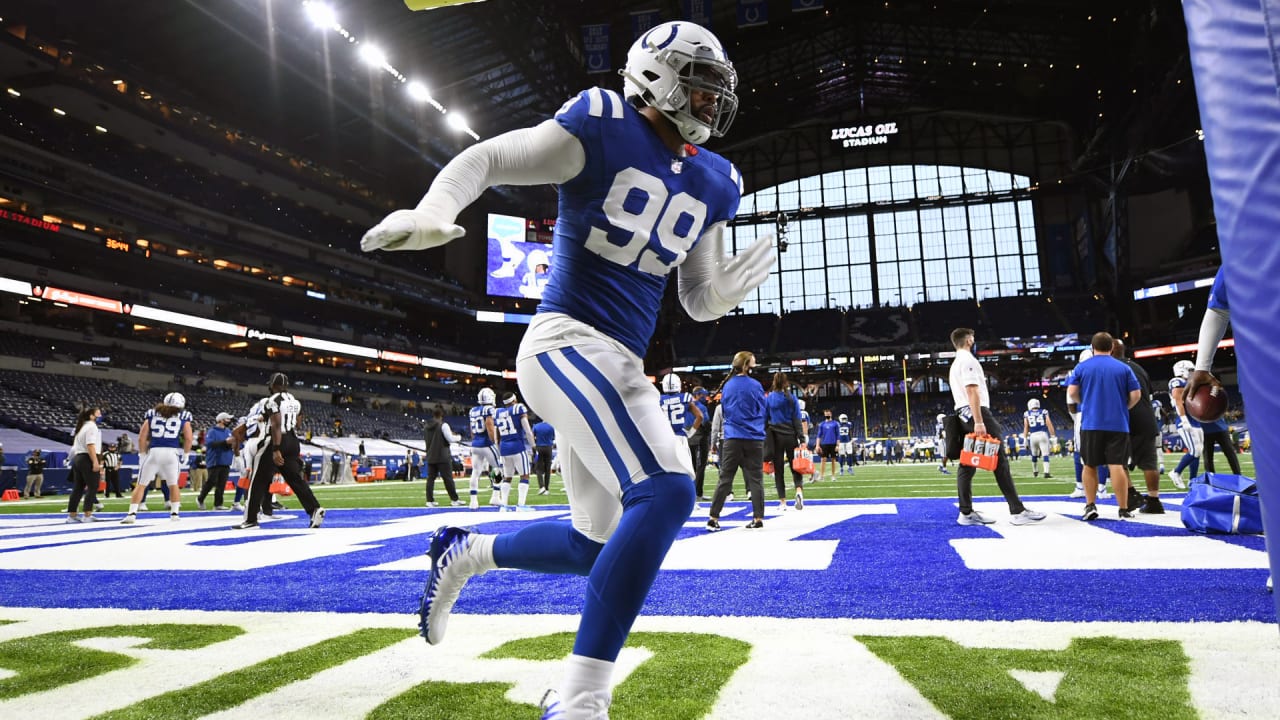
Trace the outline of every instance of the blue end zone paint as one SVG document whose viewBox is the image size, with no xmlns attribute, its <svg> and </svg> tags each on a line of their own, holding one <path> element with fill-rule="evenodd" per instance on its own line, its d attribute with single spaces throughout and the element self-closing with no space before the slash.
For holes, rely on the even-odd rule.
<svg viewBox="0 0 1280 720">
<path fill-rule="evenodd" d="M 849 501 L 897 506 L 897 515 L 866 515 L 820 529 L 799 540 L 840 540 L 829 569 L 818 571 L 663 571 L 644 609 L 644 614 L 909 619 L 1091 621 L 1276 621 L 1272 601 L 1263 588 L 1266 570 L 969 570 L 950 543 L 954 539 L 1000 537 L 988 527 L 957 527 L 954 502 L 947 499 Z M 367 567 L 423 555 L 426 535 L 388 540 L 348 553 L 248 571 L 56 571 L 4 570 L 0 574 L 0 595 L 5 605 L 39 607 L 366 612 L 415 612 L 426 572 L 361 571 Z M 500 570 L 472 580 L 456 606 L 463 613 L 576 613 L 581 609 L 585 578 Z M 331 510 L 320 533 L 339 527 L 366 527 L 391 520 L 421 516 L 422 510 Z M 1180 529 L 1104 521 L 1096 527 L 1131 537 L 1186 536 Z M 298 516 L 237 539 L 196 541 L 208 545 L 247 543 L 270 538 L 273 529 L 296 531 L 306 527 L 306 519 Z M 1263 551 L 1262 537 L 1228 537 L 1207 539 Z M 0 570 L 8 553 L 20 551 L 22 536 L 0 527 L 0 542 L 20 546 L 0 553 Z M 515 530 L 522 522 L 485 523 L 484 532 Z M 692 519 L 679 538 L 703 535 Z M 75 542 L 67 542 L 64 552 L 76 553 Z"/>
</svg>

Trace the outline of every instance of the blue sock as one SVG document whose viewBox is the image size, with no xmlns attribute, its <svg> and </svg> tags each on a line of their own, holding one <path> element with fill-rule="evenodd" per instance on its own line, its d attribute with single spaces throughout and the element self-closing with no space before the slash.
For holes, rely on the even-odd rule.
<svg viewBox="0 0 1280 720">
<path fill-rule="evenodd" d="M 494 539 L 493 553 L 495 562 L 499 567 L 514 568 L 547 573 L 588 575 L 604 546 L 591 540 L 573 528 L 569 521 L 543 521 L 530 524 L 515 532 L 499 535 Z"/>
<path fill-rule="evenodd" d="M 1080 454 L 1077 452 L 1073 454 L 1074 459 L 1075 481 L 1077 486 L 1083 486 L 1082 474 L 1084 465 L 1081 460 Z"/>
<path fill-rule="evenodd" d="M 574 647 L 573 654 L 609 661 L 615 661 L 645 601 L 667 552 L 690 515 L 694 502 L 694 486 L 691 478 L 685 474 L 665 473 L 633 484 L 623 493 L 623 513 L 616 530 L 604 547 L 589 576 L 588 591 Z"/>
<path fill-rule="evenodd" d="M 1185 452 L 1174 471 L 1176 473 L 1181 474 L 1186 467 L 1191 467 L 1192 477 L 1198 474 L 1199 459 L 1195 456 Z"/>
</svg>

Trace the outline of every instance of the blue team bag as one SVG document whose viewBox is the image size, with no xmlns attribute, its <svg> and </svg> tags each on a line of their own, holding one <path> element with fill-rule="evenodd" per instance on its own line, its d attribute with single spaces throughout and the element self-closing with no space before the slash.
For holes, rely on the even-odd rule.
<svg viewBox="0 0 1280 720">
<path fill-rule="evenodd" d="M 1259 497 L 1255 480 L 1246 476 L 1206 473 L 1191 480 L 1189 489 L 1182 504 L 1181 519 L 1185 527 L 1194 532 L 1210 534 L 1263 534 L 1263 529 Z"/>
</svg>

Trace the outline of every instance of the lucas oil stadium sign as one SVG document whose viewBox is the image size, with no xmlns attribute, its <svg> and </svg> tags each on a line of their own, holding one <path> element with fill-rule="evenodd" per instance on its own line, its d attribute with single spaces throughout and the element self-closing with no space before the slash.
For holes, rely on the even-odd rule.
<svg viewBox="0 0 1280 720">
<path fill-rule="evenodd" d="M 886 122 L 877 124 L 832 128 L 831 133 L 831 141 L 840 143 L 843 148 L 849 148 L 887 144 L 890 137 L 898 134 L 897 122 Z"/>
</svg>

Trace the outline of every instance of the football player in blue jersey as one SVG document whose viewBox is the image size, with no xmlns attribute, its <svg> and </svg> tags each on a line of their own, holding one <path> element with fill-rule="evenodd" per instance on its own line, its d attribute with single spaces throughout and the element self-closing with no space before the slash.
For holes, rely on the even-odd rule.
<svg viewBox="0 0 1280 720">
<path fill-rule="evenodd" d="M 688 438 L 698 431 L 705 419 L 702 411 L 690 393 L 683 392 L 681 378 L 673 372 L 662 377 L 661 386 L 660 405 L 669 422 L 673 432 L 677 437 L 685 439 L 688 447 Z"/>
<path fill-rule="evenodd" d="M 1169 381 L 1168 386 L 1174 408 L 1177 414 L 1177 430 L 1181 439 L 1185 452 L 1175 469 L 1168 474 L 1176 488 L 1184 489 L 1188 486 L 1181 473 L 1190 467 L 1191 477 L 1199 475 L 1199 460 L 1204 444 L 1204 434 L 1201 423 L 1188 415 L 1185 407 L 1186 389 L 1190 376 L 1195 369 L 1194 362 L 1183 360 L 1174 364 L 1174 377 Z"/>
<path fill-rule="evenodd" d="M 592 87 L 565 103 L 550 121 L 472 145 L 442 169 L 415 210 L 396 210 L 363 236 L 362 250 L 419 250 L 439 246 L 464 234 L 456 216 L 492 185 L 556 183 L 560 197 L 550 274 L 541 302 L 516 355 L 519 387 L 531 408 L 555 427 L 561 442 L 561 467 L 573 519 L 531 523 L 516 532 L 493 536 L 453 527 L 439 528 L 430 540 L 431 569 L 420 610 L 422 633 L 431 645 L 442 641 L 450 611 L 467 579 L 497 567 L 586 575 L 588 588 L 574 647 L 557 697 L 544 698 L 558 718 L 607 717 L 613 665 L 671 544 L 694 508 L 692 470 L 644 372 L 642 360 L 653 332 L 668 274 L 678 266 L 679 301 L 693 319 L 707 322 L 732 310 L 765 280 L 777 257 L 774 236 L 762 237 L 731 258 L 725 254 L 726 223 L 735 216 L 742 191 L 740 172 L 724 158 L 697 145 L 726 132 L 736 112 L 736 74 L 716 36 L 691 22 L 668 22 L 648 30 L 628 51 L 623 93 Z"/>
<path fill-rule="evenodd" d="M 1024 428 L 1022 439 L 1029 448 L 1033 467 L 1033 476 L 1038 477 L 1041 469 L 1037 466 L 1037 462 L 1042 456 L 1044 475 L 1046 479 L 1051 478 L 1050 467 L 1050 450 L 1052 446 L 1052 442 L 1056 440 L 1056 434 L 1048 410 L 1041 408 L 1039 399 L 1033 398 L 1027 401 L 1027 410 L 1024 414 Z"/>
<path fill-rule="evenodd" d="M 471 408 L 468 415 L 469 426 L 472 436 L 471 449 L 470 510 L 477 510 L 480 478 L 501 470 L 501 462 L 497 453 L 498 437 L 494 421 L 496 394 L 491 388 L 483 388 L 478 392 L 477 399 L 478 405 Z M 499 496 L 498 488 L 496 484 L 489 504 L 497 504 Z"/>
<path fill-rule="evenodd" d="M 165 483 L 169 491 L 168 500 L 171 520 L 178 520 L 180 508 L 180 490 L 178 486 L 182 466 L 186 464 L 193 440 L 192 414 L 185 409 L 185 398 L 181 393 L 173 392 L 165 395 L 161 403 L 147 411 L 139 431 L 138 444 L 140 462 L 139 477 L 133 490 L 128 513 L 121 522 L 125 524 L 133 524 L 147 488 L 158 478 Z"/>
<path fill-rule="evenodd" d="M 503 399 L 503 406 L 495 411 L 493 421 L 498 433 L 503 475 L 503 479 L 500 485 L 500 511 L 507 511 L 509 507 L 509 494 L 512 478 L 519 476 L 517 511 L 526 511 L 531 463 L 530 450 L 534 444 L 534 439 L 528 418 L 528 411 L 524 404 L 518 402 L 515 393 L 507 393 Z"/>
</svg>

